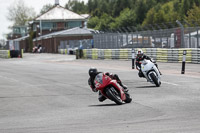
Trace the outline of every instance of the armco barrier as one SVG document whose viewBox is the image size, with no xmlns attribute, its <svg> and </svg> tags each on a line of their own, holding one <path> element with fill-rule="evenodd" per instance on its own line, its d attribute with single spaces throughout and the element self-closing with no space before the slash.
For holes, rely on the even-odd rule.
<svg viewBox="0 0 200 133">
<path fill-rule="evenodd" d="M 198 63 L 200 63 L 200 49 L 198 49 Z"/>
<path fill-rule="evenodd" d="M 167 49 L 168 55 L 167 59 L 168 57 L 167 61 L 170 62 L 178 62 L 179 58 L 179 53 L 178 49 Z"/>
<path fill-rule="evenodd" d="M 58 53 L 63 54 L 68 54 L 67 49 L 58 49 Z"/>
<path fill-rule="evenodd" d="M 98 49 L 92 49 L 92 59 L 98 59 Z"/>
<path fill-rule="evenodd" d="M 186 62 L 191 63 L 200 63 L 200 49 L 198 49 L 192 48 L 194 49 L 189 48 L 185 49 L 186 48 L 180 49 L 175 49 L 149 48 L 144 48 L 142 49 L 145 54 L 149 56 L 155 60 L 159 62 L 182 62 L 183 53 L 183 49 L 187 51 L 186 58 Z M 88 59 L 86 58 L 93 59 L 131 59 L 132 57 L 132 49 L 84 49 L 83 52 L 83 58 Z M 135 51 L 139 50 L 136 47 Z"/>
<path fill-rule="evenodd" d="M 104 59 L 112 59 L 112 49 L 105 49 L 104 52 Z"/>
<path fill-rule="evenodd" d="M 167 49 L 163 49 L 159 48 L 157 49 L 157 53 L 156 60 L 159 62 L 167 62 L 168 60 L 168 56 Z"/>
<path fill-rule="evenodd" d="M 130 50 L 126 49 L 120 49 L 119 52 L 119 59 L 128 59 L 128 54 L 129 52 L 128 51 Z"/>
<path fill-rule="evenodd" d="M 10 51 L 8 50 L 0 50 L 0 58 L 10 58 Z"/>
<path fill-rule="evenodd" d="M 192 57 L 192 63 L 198 63 L 198 49 L 192 49 L 192 53 L 191 51 Z"/>
</svg>

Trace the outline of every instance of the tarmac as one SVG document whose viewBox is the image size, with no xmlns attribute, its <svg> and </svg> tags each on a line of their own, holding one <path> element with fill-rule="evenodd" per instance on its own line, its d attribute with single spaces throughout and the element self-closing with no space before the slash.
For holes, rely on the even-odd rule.
<svg viewBox="0 0 200 133">
<path fill-rule="evenodd" d="M 162 83 L 160 87 L 156 87 L 152 84 L 146 81 L 146 79 L 138 77 L 138 71 L 131 66 L 131 60 L 96 60 L 82 59 L 76 60 L 75 55 L 47 54 L 29 54 L 25 53 L 23 58 L 0 59 L 0 132 L 5 133 L 94 133 L 103 133 L 101 132 L 116 133 L 120 132 L 129 133 L 145 133 L 143 132 L 152 133 L 200 133 L 200 64 L 192 64 L 186 63 L 185 74 L 181 74 L 182 63 L 165 63 L 157 62 L 162 75 L 161 81 Z M 95 67 L 100 71 L 118 74 L 123 83 L 128 86 L 129 92 L 133 99 L 132 103 L 120 105 L 116 105 L 113 101 L 107 100 L 103 102 L 98 102 L 98 93 L 93 93 L 88 84 L 88 71 L 90 67 Z"/>
</svg>

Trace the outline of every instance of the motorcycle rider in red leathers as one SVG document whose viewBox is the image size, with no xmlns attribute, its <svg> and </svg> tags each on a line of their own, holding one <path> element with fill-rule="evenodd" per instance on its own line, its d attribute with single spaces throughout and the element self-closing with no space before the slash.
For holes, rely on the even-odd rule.
<svg viewBox="0 0 200 133">
<path fill-rule="evenodd" d="M 88 79 L 88 83 L 91 88 L 93 92 L 97 92 L 98 90 L 97 91 L 94 84 L 94 80 L 97 74 L 98 75 L 99 73 L 103 73 L 101 72 L 97 72 L 99 71 L 95 68 L 90 68 L 89 70 L 89 74 L 90 78 Z M 128 93 L 128 90 L 126 86 L 122 84 L 122 83 L 117 74 L 112 75 L 114 74 L 107 72 L 105 74 L 111 78 L 112 79 L 116 80 L 118 84 L 124 88 L 124 92 L 127 93 Z M 99 95 L 98 99 L 101 103 L 102 102 L 107 99 L 107 98 L 102 95 L 100 91 L 99 90 Z"/>
</svg>

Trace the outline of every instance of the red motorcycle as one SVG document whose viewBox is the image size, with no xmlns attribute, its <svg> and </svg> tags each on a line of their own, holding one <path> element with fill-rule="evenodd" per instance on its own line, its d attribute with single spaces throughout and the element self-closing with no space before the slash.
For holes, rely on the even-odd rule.
<svg viewBox="0 0 200 133">
<path fill-rule="evenodd" d="M 112 79 L 108 76 L 103 73 L 99 73 L 95 78 L 94 82 L 95 84 L 96 89 L 100 91 L 102 95 L 111 100 L 115 102 L 116 104 L 121 105 L 124 101 L 125 103 L 129 103 L 133 100 L 132 99 L 128 93 L 124 91 L 123 87 L 118 84 L 117 81 Z"/>
</svg>

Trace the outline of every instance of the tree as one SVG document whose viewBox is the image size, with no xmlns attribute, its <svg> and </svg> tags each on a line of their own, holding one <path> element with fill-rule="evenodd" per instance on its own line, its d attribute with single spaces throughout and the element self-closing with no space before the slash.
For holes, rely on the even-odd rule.
<svg viewBox="0 0 200 133">
<path fill-rule="evenodd" d="M 200 17 L 200 7 L 199 7 L 194 4 L 192 9 L 190 9 L 187 13 L 186 21 L 191 25 L 195 26 L 194 22 L 199 25 L 200 25 L 200 21 L 199 23 Z"/>
<path fill-rule="evenodd" d="M 193 0 L 192 1 L 190 0 L 182 0 L 182 16 L 186 15 L 187 11 L 191 8 L 191 3 L 194 3 L 193 2 Z M 192 5 L 193 5 L 193 4 L 192 4 Z"/>
<path fill-rule="evenodd" d="M 136 19 L 137 18 L 136 20 L 138 24 L 142 24 L 142 23 L 144 20 L 146 16 L 147 11 L 148 11 L 146 3 L 146 0 L 142 0 L 138 1 L 135 11 L 135 12 L 137 15 Z"/>
<path fill-rule="evenodd" d="M 88 27 L 91 28 L 92 28 L 96 30 L 107 30 L 111 29 L 111 28 L 110 24 L 115 21 L 113 19 L 113 18 L 107 14 L 106 13 L 102 13 L 104 14 L 99 18 L 96 16 L 91 18 L 88 22 Z"/>
<path fill-rule="evenodd" d="M 13 26 L 25 25 L 27 22 L 36 16 L 36 14 L 33 8 L 30 8 L 25 5 L 23 0 L 18 0 L 17 3 L 11 4 L 8 9 L 8 13 L 7 18 L 9 21 L 13 22 Z"/>
<path fill-rule="evenodd" d="M 71 0 L 73 1 L 69 0 L 67 4 L 66 3 L 65 8 L 77 13 L 81 13 L 79 14 L 84 13 L 88 12 L 87 11 L 87 5 L 85 5 L 83 1 L 81 2 L 80 2 L 77 0 Z"/>
<path fill-rule="evenodd" d="M 181 19 L 180 15 L 177 9 L 175 9 L 180 7 L 177 7 L 173 6 L 178 4 L 174 1 L 172 1 L 167 3 L 166 3 L 162 5 L 163 4 L 158 4 L 147 12 L 147 14 L 145 20 L 144 20 L 142 25 L 154 24 L 159 23 L 174 22 Z"/>
<path fill-rule="evenodd" d="M 40 12 L 40 14 L 43 14 L 53 7 L 53 5 L 49 4 L 47 4 L 43 6 Z"/>
<path fill-rule="evenodd" d="M 87 24 L 88 28 L 96 29 L 98 27 L 96 27 L 98 24 L 100 20 L 97 16 L 90 18 Z"/>
<path fill-rule="evenodd" d="M 123 27 L 133 26 L 136 25 L 136 15 L 134 11 L 135 10 L 132 10 L 128 8 L 124 9 L 120 14 L 120 16 L 116 18 L 115 23 L 114 25 L 113 23 L 111 28 L 113 29 Z"/>
</svg>

